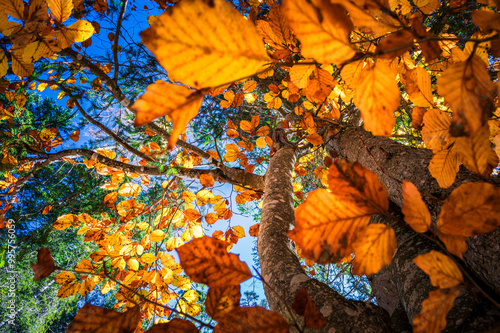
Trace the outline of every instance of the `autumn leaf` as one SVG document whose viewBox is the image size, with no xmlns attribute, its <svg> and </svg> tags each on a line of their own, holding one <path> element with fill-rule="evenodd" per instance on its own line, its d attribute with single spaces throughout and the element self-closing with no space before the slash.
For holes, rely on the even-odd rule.
<svg viewBox="0 0 500 333">
<path fill-rule="evenodd" d="M 354 102 L 361 112 L 364 123 L 364 127 L 374 135 L 385 136 L 391 136 L 395 121 L 393 114 L 400 105 L 400 94 L 396 79 L 396 74 L 394 70 L 385 63 L 380 60 L 374 65 L 366 67 L 361 73 L 360 78 L 355 91 Z"/>
<path fill-rule="evenodd" d="M 440 333 L 446 326 L 446 316 L 453 306 L 455 300 L 461 291 L 453 287 L 452 289 L 442 289 L 434 290 L 429 292 L 429 297 L 422 302 L 422 309 L 420 313 L 413 318 L 413 326 L 414 324 L 413 333 Z"/>
<path fill-rule="evenodd" d="M 436 179 L 438 183 L 441 188 L 447 188 L 451 186 L 454 182 L 460 165 L 456 151 L 456 148 L 452 147 L 451 148 L 442 150 L 434 154 L 433 155 L 430 161 L 428 169 L 432 176 Z"/>
<path fill-rule="evenodd" d="M 42 248 L 37 250 L 37 260 L 36 264 L 31 263 L 30 266 L 35 274 L 34 281 L 39 281 L 47 277 L 58 268 L 55 264 L 54 259 L 52 258 L 50 250 L 46 248 Z"/>
<path fill-rule="evenodd" d="M 226 249 L 228 245 L 226 242 L 204 236 L 193 240 L 177 249 L 182 267 L 192 281 L 202 283 L 212 287 L 221 287 L 231 285 L 236 285 L 252 277 L 251 273 L 246 264 L 239 260 L 238 255 L 227 253 Z"/>
<path fill-rule="evenodd" d="M 449 252 L 455 255 L 460 258 L 464 257 L 462 255 L 467 249 L 466 241 L 468 237 L 456 235 L 449 235 L 441 232 L 440 234 L 439 232 L 439 238 L 444 244 Z"/>
<path fill-rule="evenodd" d="M 343 200 L 324 189 L 318 189 L 309 193 L 305 201 L 297 207 L 295 214 L 295 229 L 289 231 L 288 236 L 300 247 L 305 258 L 313 260 L 319 264 L 337 262 L 346 256 L 351 254 L 353 250 L 352 244 L 358 232 L 366 226 L 369 222 L 373 209 L 365 206 L 358 206 L 354 202 Z"/>
<path fill-rule="evenodd" d="M 301 43 L 302 51 L 302 55 L 307 58 L 312 58 L 321 63 L 334 63 L 339 65 L 353 57 L 355 52 L 349 41 L 349 35 L 352 29 L 352 24 L 347 15 L 345 10 L 341 5 L 322 2 L 320 8 L 305 0 L 283 1 L 283 12 L 289 25 L 297 36 Z"/>
<path fill-rule="evenodd" d="M 70 139 L 76 142 L 79 140 L 79 136 L 80 132 L 77 130 L 75 130 L 75 132 L 74 130 L 70 136 Z"/>
<path fill-rule="evenodd" d="M 337 159 L 334 164 L 330 167 L 328 175 L 328 182 L 329 188 L 335 191 L 334 195 L 340 197 L 344 200 L 352 200 L 356 205 L 363 206 L 367 212 L 378 213 L 382 213 L 388 210 L 389 204 L 386 189 L 379 180 L 376 174 L 365 168 L 357 162 L 351 163 L 345 160 L 341 160 Z"/>
<path fill-rule="evenodd" d="M 489 176 L 494 166 L 498 165 L 498 160 L 491 146 L 489 139 L 489 132 L 488 123 L 483 126 L 469 136 L 456 138 L 456 150 L 461 158 L 465 167 L 471 171 L 485 178 Z M 491 157 L 494 157 L 494 163 L 491 162 Z"/>
<path fill-rule="evenodd" d="M 287 333 L 290 329 L 286 320 L 279 314 L 259 306 L 255 306 L 251 307 L 236 307 L 225 315 L 214 329 L 214 333 L 252 332 L 273 333 Z"/>
<path fill-rule="evenodd" d="M 242 120 L 240 123 L 240 128 L 244 131 L 249 133 L 253 132 L 258 125 L 259 125 L 260 119 L 258 115 L 254 115 L 251 120 L 252 121 Z"/>
<path fill-rule="evenodd" d="M 441 111 L 437 109 L 432 109 L 427 111 L 423 117 L 423 121 L 422 138 L 427 147 L 435 152 L 440 151 L 449 147 L 455 140 L 450 134 L 449 131 L 451 123 L 451 118 Z"/>
<path fill-rule="evenodd" d="M 186 87 L 158 80 L 153 84 L 148 86 L 145 93 L 139 97 L 134 104 L 133 107 L 137 112 L 135 123 L 136 126 L 142 126 L 163 115 L 167 115 L 172 119 L 174 126 L 172 133 L 169 140 L 168 147 L 170 150 L 174 147 L 178 137 L 185 129 L 188 123 L 197 115 L 203 100 L 203 96 L 200 92 L 195 92 Z"/>
<path fill-rule="evenodd" d="M 165 232 L 161 230 L 154 230 L 150 235 L 150 240 L 153 242 L 159 242 L 163 240 L 166 236 Z"/>
<path fill-rule="evenodd" d="M 54 276 L 54 279 L 57 284 L 62 285 L 66 285 L 75 281 L 76 279 L 75 275 L 71 272 L 64 271 Z"/>
<path fill-rule="evenodd" d="M 146 333 L 163 333 L 167 332 L 178 333 L 195 333 L 200 332 L 193 323 L 187 320 L 179 318 L 174 318 L 167 323 L 162 323 L 154 325 L 148 330 L 147 329 Z"/>
<path fill-rule="evenodd" d="M 137 306 L 123 313 L 108 309 L 92 305 L 88 302 L 78 311 L 72 323 L 68 327 L 66 332 L 69 333 L 92 332 L 97 333 L 112 333 L 133 332 L 139 324 L 141 315 L 140 306 Z"/>
<path fill-rule="evenodd" d="M 396 237 L 392 228 L 381 224 L 370 224 L 356 234 L 356 239 L 353 244 L 355 255 L 352 272 L 357 275 L 365 275 L 376 274 L 384 267 L 390 264 L 396 251 Z"/>
<path fill-rule="evenodd" d="M 416 232 L 423 233 L 429 230 L 431 222 L 431 216 L 429 211 L 422 199 L 420 193 L 414 184 L 404 179 L 402 187 L 402 192 L 404 203 L 402 210 L 405 217 L 405 222 L 407 222 Z"/>
<path fill-rule="evenodd" d="M 223 0 L 210 1 L 206 0 L 197 0 L 178 3 L 168 8 L 151 27 L 141 33 L 142 41 L 157 58 L 162 66 L 168 71 L 170 78 L 196 88 L 214 87 L 253 75 L 260 70 L 269 60 L 260 36 L 252 23 L 244 18 L 231 4 Z"/>
<path fill-rule="evenodd" d="M 294 299 L 291 306 L 294 311 L 300 316 L 304 316 L 305 326 L 311 328 L 315 329 L 319 329 L 325 326 L 327 322 L 322 314 L 318 310 L 316 306 L 311 298 L 307 293 L 306 289 L 304 287 L 295 293 Z"/>
<path fill-rule="evenodd" d="M 132 196 L 137 198 L 141 192 L 141 188 L 139 184 L 125 183 L 120 186 L 120 187 L 118 191 L 118 195 L 126 197 Z"/>
<path fill-rule="evenodd" d="M 52 32 L 48 37 L 53 37 L 56 39 L 58 47 L 62 49 L 66 48 L 70 46 L 74 43 L 82 42 L 88 39 L 93 35 L 95 31 L 91 23 L 87 21 L 83 20 L 79 20 L 66 27 L 63 25 L 59 31 Z"/>
<path fill-rule="evenodd" d="M 231 311 L 235 308 L 239 306 L 240 298 L 241 297 L 240 290 L 240 285 L 230 285 L 217 288 L 209 288 L 206 299 L 205 304 L 206 313 L 216 321 L 221 321 L 227 313 Z"/>
<path fill-rule="evenodd" d="M 440 233 L 468 237 L 489 232 L 500 226 L 500 212 L 498 208 L 500 205 L 500 189 L 491 184 L 478 182 L 480 183 L 465 183 L 456 188 L 445 200 L 438 217 L 437 226 Z"/>
<path fill-rule="evenodd" d="M 423 13 L 427 15 L 434 11 L 440 7 L 441 7 L 441 4 L 439 0 L 415 0 L 415 4 Z"/>
<path fill-rule="evenodd" d="M 324 143 L 323 138 L 319 135 L 316 133 L 315 133 L 308 135 L 306 138 L 311 144 L 316 145 L 320 145 Z"/>
<path fill-rule="evenodd" d="M 207 174 L 202 174 L 200 177 L 200 182 L 202 186 L 206 187 L 210 187 L 214 186 L 214 179 L 211 175 Z"/>
<path fill-rule="evenodd" d="M 483 126 L 489 116 L 486 107 L 487 103 L 492 103 L 493 99 L 492 93 L 495 91 L 495 85 L 491 82 L 486 65 L 477 55 L 473 55 L 467 61 L 449 66 L 441 75 L 438 80 L 438 93 L 443 96 L 445 100 L 451 107 L 453 111 L 453 122 L 455 127 L 463 128 L 464 132 L 469 132 L 469 134 L 473 134 Z"/>
<path fill-rule="evenodd" d="M 0 50 L 0 78 L 6 75 L 9 67 L 7 57 L 4 51 L 5 50 Z"/>
<path fill-rule="evenodd" d="M 21 0 L 2 0 L 0 3 L 0 9 L 1 9 L 7 14 L 17 19 L 22 20 L 24 16 L 23 14 L 24 12 L 24 2 Z"/>
<path fill-rule="evenodd" d="M 50 10 L 55 20 L 61 23 L 67 20 L 70 16 L 73 9 L 73 1 L 71 0 L 47 0 L 47 3 Z"/>
<path fill-rule="evenodd" d="M 451 288 L 463 282 L 463 277 L 457 265 L 447 256 L 439 252 L 433 250 L 428 253 L 420 255 L 413 259 L 416 265 L 420 267 L 425 273 L 429 275 L 432 285 L 441 288 Z"/>
</svg>

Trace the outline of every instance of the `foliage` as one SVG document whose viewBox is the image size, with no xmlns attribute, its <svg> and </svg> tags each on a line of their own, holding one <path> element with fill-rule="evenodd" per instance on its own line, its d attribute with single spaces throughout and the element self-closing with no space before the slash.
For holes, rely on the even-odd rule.
<svg viewBox="0 0 500 333">
<path fill-rule="evenodd" d="M 252 204 L 259 210 L 265 201 L 283 200 L 269 197 L 262 174 L 279 150 L 290 146 L 300 154 L 290 179 L 297 204 L 294 228 L 287 233 L 306 263 L 345 265 L 358 275 L 374 275 L 391 263 L 398 246 L 393 225 L 405 224 L 442 247 L 443 251 L 420 254 L 412 261 L 429 276 L 434 287 L 413 322 L 415 332 L 439 332 L 446 327 L 446 317 L 463 286 L 478 288 L 478 283 L 464 279 L 458 260 L 467 249 L 466 238 L 494 231 L 499 225 L 500 190 L 486 181 L 498 162 L 500 133 L 498 71 L 500 50 L 499 1 L 476 2 L 427 0 L 415 1 L 328 0 L 240 1 L 236 7 L 224 0 L 155 1 L 165 13 L 158 15 L 126 17 L 128 2 L 64 0 L 1 1 L 0 32 L 4 35 L 0 58 L 1 88 L 8 102 L 0 109 L 7 143 L 1 148 L 3 213 L 6 217 L 22 188 L 55 173 L 52 163 L 77 170 L 74 181 L 63 185 L 82 193 L 82 205 L 59 211 L 51 226 L 62 232 L 75 231 L 93 249 L 89 256 L 74 264 L 42 245 L 32 266 L 36 282 L 54 274 L 59 297 L 86 296 L 100 284 L 102 294 L 113 292 L 117 311 L 88 304 L 81 308 L 67 331 L 125 332 L 196 331 L 200 329 L 228 332 L 243 330 L 259 332 L 288 332 L 292 321 L 298 330 L 323 327 L 327 322 L 305 289 L 297 291 L 285 317 L 261 306 L 241 307 L 240 283 L 252 277 L 249 267 L 229 251 L 246 233 L 242 226 L 232 224 L 233 209 L 230 199 L 214 192 L 215 183 L 234 184 L 236 205 Z M 441 189 L 450 189 L 435 220 L 428 208 L 435 198 L 407 180 L 401 181 L 404 219 L 391 211 L 388 191 L 376 174 L 360 164 L 340 158 L 334 144 L 349 128 L 361 126 L 376 136 L 392 137 L 416 148 L 427 148 L 433 152 L 428 169 Z M 42 122 L 23 128 L 22 115 L 37 118 L 27 105 L 29 89 L 42 93 L 48 86 L 86 121 L 70 133 L 67 125 Z M 151 26 L 140 33 L 141 43 L 126 35 L 123 26 L 132 20 Z M 461 164 L 483 181 L 455 184 Z M 98 129 L 97 140 L 84 143 L 81 137 L 87 123 Z M 193 282 L 208 285 L 202 316 L 199 292 L 191 287 Z M 45 193 L 33 193 L 48 200 L 64 192 L 52 183 Z M 369 223 L 376 214 L 391 220 L 393 224 Z M 249 235 L 259 237 L 259 224 L 250 227 Z M 197 114 L 210 121 L 194 120 L 191 132 L 185 132 Z M 211 237 L 205 235 L 208 225 L 217 225 Z M 267 169 L 267 178 L 281 171 Z M 67 111 L 60 110 L 58 118 L 65 119 Z M 106 51 L 92 45 L 97 39 Z M 41 212 L 47 215 L 55 202 Z M 140 13 L 135 4 L 130 11 Z M 302 318 L 303 324 L 289 318 Z"/>
</svg>

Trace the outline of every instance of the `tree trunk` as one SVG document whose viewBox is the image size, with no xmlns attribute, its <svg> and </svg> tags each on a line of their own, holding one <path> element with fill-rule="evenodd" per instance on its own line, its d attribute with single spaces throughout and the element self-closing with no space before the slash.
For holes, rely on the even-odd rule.
<svg viewBox="0 0 500 333">
<path fill-rule="evenodd" d="M 402 216 L 399 211 L 403 205 L 401 182 L 406 179 L 414 183 L 423 194 L 423 198 L 427 203 L 433 217 L 437 216 L 441 202 L 430 200 L 428 194 L 443 200 L 454 188 L 468 181 L 485 181 L 462 168 L 454 185 L 447 189 L 441 189 L 429 172 L 427 167 L 432 155 L 431 151 L 407 147 L 387 138 L 373 136 L 360 128 L 355 129 L 351 128 L 341 133 L 334 143 L 334 147 L 343 157 L 352 162 L 357 161 L 375 173 L 387 189 L 391 201 L 396 204 L 391 207 L 391 213 Z M 392 263 L 380 277 L 372 277 L 372 283 L 377 286 L 374 290 L 376 296 L 386 300 L 391 297 L 384 290 L 396 289 L 400 301 L 388 300 L 386 308 L 390 313 L 402 304 L 410 321 L 421 311 L 421 303 L 433 288 L 427 275 L 414 264 L 412 260 L 415 256 L 428 252 L 433 249 L 438 250 L 437 246 L 412 230 L 406 225 L 396 225 L 394 228 L 397 236 L 398 248 Z M 481 287 L 494 298 L 498 298 L 500 289 L 499 228 L 488 234 L 472 237 L 467 241 L 468 249 L 464 256 L 464 263 Z M 467 332 L 480 331 L 494 327 L 500 320 L 499 310 L 490 302 L 484 299 L 477 291 L 462 290 L 447 318 L 447 331 L 452 332 L 466 331 Z M 490 178 L 490 182 L 498 184 L 498 179 Z"/>
<path fill-rule="evenodd" d="M 392 332 L 390 319 L 386 311 L 370 303 L 349 300 L 345 299 L 327 285 L 308 277 L 303 270 L 287 236 L 288 230 L 294 223 L 294 213 L 292 183 L 292 174 L 297 153 L 290 147 L 283 147 L 272 158 L 266 175 L 265 186 L 265 194 L 258 240 L 258 250 L 265 293 L 271 309 L 283 315 L 292 326 L 296 321 L 302 326 L 303 320 L 297 317 L 291 308 L 292 301 L 296 292 L 304 288 L 328 323 L 320 330 L 314 330 L 314 332 Z"/>
</svg>

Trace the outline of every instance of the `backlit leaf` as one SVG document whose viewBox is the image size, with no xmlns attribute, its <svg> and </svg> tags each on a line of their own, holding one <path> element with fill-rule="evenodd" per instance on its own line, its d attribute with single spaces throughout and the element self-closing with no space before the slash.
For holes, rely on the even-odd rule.
<svg viewBox="0 0 500 333">
<path fill-rule="evenodd" d="M 451 186 L 454 182 L 460 165 L 456 151 L 454 147 L 450 147 L 452 148 L 442 150 L 434 154 L 431 159 L 428 169 L 432 176 L 436 179 L 438 183 L 441 188 L 447 188 Z"/>
<path fill-rule="evenodd" d="M 354 96 L 354 102 L 361 112 L 364 123 L 364 127 L 375 135 L 386 136 L 390 136 L 395 123 L 394 114 L 400 103 L 400 93 L 396 79 L 396 74 L 394 70 L 385 63 L 381 61 L 377 61 L 375 65 L 363 69 Z"/>
<path fill-rule="evenodd" d="M 240 305 L 240 285 L 231 285 L 218 288 L 209 288 L 206 299 L 205 304 L 206 313 L 215 320 L 219 321 L 229 312 Z"/>
<path fill-rule="evenodd" d="M 498 165 L 498 158 L 493 166 L 490 163 L 491 156 L 496 156 L 491 146 L 489 139 L 489 129 L 487 124 L 486 124 L 468 137 L 460 137 L 456 139 L 455 147 L 457 152 L 461 156 L 464 166 L 471 171 L 486 178 L 489 176 L 494 166 Z"/>
<path fill-rule="evenodd" d="M 65 21 L 70 17 L 73 7 L 73 1 L 71 0 L 47 0 L 47 3 L 50 10 L 55 20 L 61 23 Z"/>
<path fill-rule="evenodd" d="M 378 273 L 379 270 L 390 264 L 396 251 L 396 237 L 392 228 L 382 224 L 370 224 L 358 233 L 357 237 L 353 244 L 355 255 L 354 261 L 352 262 L 353 266 L 352 272 L 357 275 L 368 275 Z"/>
<path fill-rule="evenodd" d="M 150 240 L 153 242 L 158 242 L 163 240 L 166 236 L 165 232 L 161 230 L 154 230 L 150 235 Z"/>
<path fill-rule="evenodd" d="M 108 309 L 92 305 L 87 303 L 78 311 L 73 321 L 67 329 L 66 333 L 79 333 L 83 332 L 104 333 L 112 333 L 133 332 L 139 324 L 141 319 L 141 315 L 140 306 L 136 306 L 123 313 Z"/>
<path fill-rule="evenodd" d="M 425 273 L 429 275 L 432 285 L 441 288 L 451 288 L 463 282 L 463 277 L 457 265 L 447 256 L 439 252 L 433 250 L 428 253 L 420 255 L 413 259 L 416 265 L 420 267 Z"/>
<path fill-rule="evenodd" d="M 17 19 L 22 20 L 24 16 L 23 14 L 24 12 L 24 2 L 21 0 L 4 0 L 0 1 L 0 9 L 6 13 L 7 14 Z"/>
<path fill-rule="evenodd" d="M 413 326 L 414 324 L 413 333 L 440 333 L 446 326 L 446 316 L 453 306 L 455 300 L 461 291 L 453 287 L 452 289 L 442 289 L 434 290 L 429 292 L 429 297 L 422 302 L 422 309 L 420 313 L 413 318 Z"/>
<path fill-rule="evenodd" d="M 172 119 L 174 127 L 168 143 L 168 148 L 171 149 L 174 147 L 178 137 L 185 129 L 188 123 L 197 115 L 203 100 L 203 96 L 200 92 L 195 92 L 186 87 L 169 83 L 159 80 L 153 84 L 149 85 L 144 94 L 142 94 L 134 104 L 133 107 L 137 112 L 135 123 L 136 126 L 141 126 L 163 115 L 167 115 Z"/>
<path fill-rule="evenodd" d="M 202 186 L 206 187 L 210 187 L 214 186 L 214 179 L 211 175 L 207 174 L 202 174 L 200 177 L 200 182 Z"/>
<path fill-rule="evenodd" d="M 405 222 L 407 222 L 416 232 L 423 233 L 429 230 L 431 222 L 431 216 L 429 211 L 422 199 L 420 193 L 414 184 L 404 179 L 402 187 L 402 192 L 404 203 L 402 210 L 405 217 Z"/>
<path fill-rule="evenodd" d="M 205 284 L 211 287 L 219 287 L 231 285 L 237 285 L 246 280 L 252 277 L 251 273 L 246 264 L 239 259 L 237 255 L 233 254 L 227 253 L 227 249 L 228 243 L 219 240 L 204 236 L 193 240 L 177 249 L 182 267 L 192 281 Z"/>
<path fill-rule="evenodd" d="M 478 182 L 480 183 L 465 183 L 456 188 L 446 199 L 441 208 L 438 218 L 437 225 L 439 232 L 451 235 L 455 235 L 468 237 L 489 232 L 500 226 L 500 196 L 500 189 L 491 184 Z"/>
<path fill-rule="evenodd" d="M 351 201 L 346 201 L 338 198 L 324 189 L 318 189 L 309 193 L 305 201 L 297 207 L 295 214 L 296 220 L 295 225 L 295 229 L 288 231 L 289 238 L 296 242 L 302 251 L 305 258 L 310 259 L 322 264 L 327 263 L 337 262 L 346 256 L 351 254 L 353 250 L 352 243 L 356 234 L 368 224 L 373 210 L 363 206 L 359 206 Z"/>
<path fill-rule="evenodd" d="M 260 36 L 251 22 L 247 20 L 230 4 L 224 0 L 199 0 L 195 1 L 184 1 L 167 8 L 166 12 L 159 17 L 152 27 L 147 29 L 141 33 L 142 41 L 157 58 L 162 66 L 168 71 L 170 78 L 196 88 L 209 87 L 214 87 L 253 75 L 260 70 L 269 60 Z"/>
<path fill-rule="evenodd" d="M 139 184 L 126 183 L 121 185 L 118 191 L 118 195 L 127 197 L 132 196 L 137 198 L 141 192 L 141 188 Z"/>
<path fill-rule="evenodd" d="M 338 65 L 350 59 L 354 56 L 355 52 L 349 41 L 349 35 L 352 29 L 352 24 L 343 7 L 339 5 L 326 2 L 321 3 L 321 8 L 316 7 L 314 4 L 305 0 L 288 0 L 283 2 L 283 11 L 288 23 L 302 44 L 302 54 L 307 58 L 312 58 L 321 63 L 334 63 Z"/>
<path fill-rule="evenodd" d="M 423 118 L 424 125 L 422 131 L 422 138 L 427 147 L 435 152 L 448 148 L 455 140 L 449 133 L 451 122 L 451 118 L 443 112 L 437 109 L 431 109 L 426 112 Z"/>
</svg>

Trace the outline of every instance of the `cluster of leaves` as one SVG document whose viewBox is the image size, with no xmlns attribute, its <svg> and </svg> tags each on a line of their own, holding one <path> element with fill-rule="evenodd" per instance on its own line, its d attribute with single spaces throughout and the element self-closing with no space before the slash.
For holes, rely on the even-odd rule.
<svg viewBox="0 0 500 333">
<path fill-rule="evenodd" d="M 213 330 L 230 333 L 238 324 L 256 331 L 288 331 L 288 324 L 280 315 L 258 307 L 239 307 L 239 284 L 252 276 L 247 266 L 227 250 L 246 234 L 240 225 L 216 231 L 208 238 L 202 225 L 232 218 L 229 201 L 211 190 L 216 180 L 235 183 L 237 204 L 262 200 L 262 190 L 217 172 L 238 161 L 247 176 L 284 145 L 308 151 L 296 164 L 294 191 L 300 201 L 311 170 L 323 188 L 312 191 L 296 210 L 295 228 L 288 235 L 298 245 L 300 255 L 311 263 L 351 263 L 355 274 L 375 274 L 391 262 L 397 247 L 395 234 L 390 225 L 369 223 L 372 215 L 382 215 L 398 223 L 403 222 L 389 213 L 388 193 L 375 174 L 356 163 L 350 163 L 322 149 L 350 124 L 358 125 L 358 110 L 365 129 L 381 137 L 399 133 L 394 114 L 410 116 L 412 128 L 405 134 L 420 139 L 434 153 L 428 169 L 441 188 L 453 186 L 460 164 L 484 179 L 498 163 L 500 132 L 498 113 L 498 82 L 492 82 L 490 56 L 500 56 L 499 1 L 490 1 L 474 8 L 471 19 L 477 31 L 460 44 L 463 38 L 441 29 L 426 29 L 437 15 L 462 12 L 464 2 L 415 1 L 393 0 L 385 2 L 349 0 L 249 1 L 247 19 L 226 0 L 184 0 L 167 8 L 164 14 L 147 18 L 151 27 L 141 33 L 142 41 L 168 73 L 168 81 L 158 79 L 132 104 L 117 88 L 118 36 L 109 35 L 116 63 L 103 65 L 87 60 L 93 74 L 92 89 L 99 90 L 105 83 L 117 101 L 134 112 L 136 126 L 147 125 L 145 135 L 160 136 L 163 129 L 151 122 L 165 115 L 174 124 L 166 145 L 153 140 L 137 149 L 123 142 L 112 130 L 105 132 L 128 151 L 143 158 L 138 167 L 129 163 L 132 159 L 105 148 L 51 153 L 64 142 L 57 127 L 31 131 L 24 143 L 30 154 L 62 160 L 73 165 L 81 164 L 109 180 L 100 188 L 110 191 L 103 200 L 109 211 L 94 216 L 86 213 L 61 215 L 52 226 L 60 231 L 72 227 L 98 249 L 71 269 L 57 267 L 47 248 L 39 250 L 37 263 L 32 265 L 37 282 L 56 270 L 62 271 L 53 278 L 60 286 L 58 296 L 86 295 L 102 282 L 103 293 L 113 290 L 121 313 L 86 304 L 68 330 L 141 331 L 140 322 L 158 317 L 150 331 L 197 331 L 195 325 L 179 318 L 163 324 L 167 317 L 184 316 L 204 327 L 213 327 L 195 318 L 201 311 L 196 290 L 191 289 L 191 280 L 210 286 L 205 305 L 206 312 L 219 323 Z M 500 226 L 498 188 L 483 182 L 461 184 L 445 199 L 435 224 L 415 184 L 403 181 L 404 221 L 418 232 L 440 239 L 449 255 L 432 252 L 415 257 L 414 262 L 428 274 L 435 289 L 423 303 L 421 313 L 413 319 L 415 331 L 438 332 L 446 326 L 446 316 L 465 281 L 451 254 L 462 257 L 468 237 L 489 232 Z M 63 80 L 59 72 L 42 81 L 34 71 L 34 62 L 66 53 L 75 55 L 75 61 L 85 61 L 84 56 L 68 48 L 74 43 L 83 42 L 99 30 L 99 23 L 79 20 L 68 26 L 61 24 L 71 17 L 78 19 L 89 6 L 82 1 L 63 0 L 35 1 L 8 0 L 1 3 L 0 32 L 10 40 L 11 48 L 0 53 L 0 75 L 18 75 L 19 81 L 1 83 L 11 105 L 1 109 L 3 120 L 13 119 L 14 106 L 22 110 L 26 100 L 25 92 L 37 79 L 40 92 L 48 86 L 61 92 L 58 97 L 69 96 L 68 106 L 74 106 L 89 120 L 71 86 L 76 81 L 73 75 Z M 185 148 L 187 136 L 183 134 L 206 100 L 215 101 L 222 108 L 262 108 L 268 111 L 225 123 L 224 153 L 217 144 L 206 152 L 196 147 Z M 20 161 L 5 149 L 1 163 L 5 178 L 0 187 L 15 196 L 18 186 L 33 177 L 33 171 L 41 166 L 29 161 Z M 306 327 L 320 328 L 326 323 L 306 293 L 298 291 L 293 311 L 304 317 Z M 147 175 L 168 176 L 159 199 L 146 203 L 139 200 L 142 188 L 154 183 Z M 177 175 L 199 179 L 202 188 L 195 193 L 185 188 Z M 159 165 L 176 145 L 185 147 L 166 163 Z M 94 1 L 94 9 L 103 14 L 108 7 L 105 1 Z M 200 169 L 203 160 L 219 169 Z M 78 142 L 80 132 L 74 131 L 68 138 Z M 258 236 L 258 224 L 249 229 L 252 236 Z M 177 249 L 180 263 L 168 252 Z M 324 166 L 310 166 L 317 159 L 323 160 Z M 115 67 L 114 80 L 106 75 Z M 101 128 L 106 127 L 94 120 L 89 122 Z M 490 137 L 498 149 L 492 150 Z M 22 22 L 9 21 L 7 15 Z M 11 205 L 2 207 L 4 215 Z"/>
</svg>

